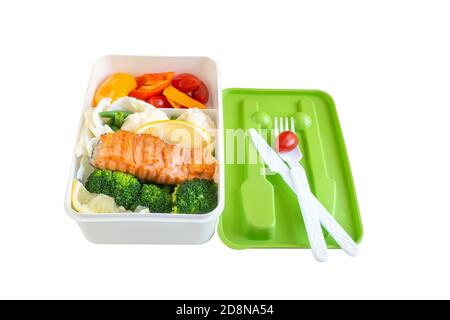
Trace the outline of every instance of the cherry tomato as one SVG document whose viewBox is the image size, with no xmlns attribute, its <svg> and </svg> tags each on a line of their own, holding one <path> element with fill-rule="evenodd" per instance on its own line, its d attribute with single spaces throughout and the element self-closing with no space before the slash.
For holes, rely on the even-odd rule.
<svg viewBox="0 0 450 320">
<path fill-rule="evenodd" d="M 195 76 L 191 74 L 187 73 L 183 73 L 176 76 L 172 79 L 172 84 L 175 88 L 184 93 L 188 93 L 193 91 L 199 88 L 200 84 L 200 79 Z"/>
<path fill-rule="evenodd" d="M 203 81 L 201 81 L 199 87 L 195 90 L 192 93 L 192 98 L 202 103 L 202 104 L 206 104 L 208 102 L 209 98 L 209 93 L 208 89 Z"/>
<path fill-rule="evenodd" d="M 279 152 L 287 152 L 293 150 L 298 144 L 298 138 L 296 134 L 294 132 L 290 131 L 284 131 L 277 137 L 276 142 L 276 148 L 277 148 Z"/>
<path fill-rule="evenodd" d="M 164 95 L 155 95 L 157 96 L 153 96 L 148 99 L 147 102 L 153 105 L 154 107 L 159 108 L 172 108 L 172 106 Z"/>
</svg>

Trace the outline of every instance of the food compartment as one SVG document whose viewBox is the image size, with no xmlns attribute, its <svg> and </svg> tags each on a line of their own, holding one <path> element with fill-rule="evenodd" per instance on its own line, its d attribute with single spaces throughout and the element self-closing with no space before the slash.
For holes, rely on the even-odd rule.
<svg viewBox="0 0 450 320">
<path fill-rule="evenodd" d="M 79 133 L 69 180 L 65 204 L 67 213 L 78 222 L 87 239 L 96 243 L 201 243 L 206 241 L 212 236 L 218 216 L 223 209 L 222 138 L 222 123 L 220 102 L 218 96 L 217 66 L 211 59 L 204 57 L 145 57 L 123 56 L 106 56 L 97 61 L 93 68 L 83 109 Z M 110 88 L 101 84 L 113 74 L 122 73 L 137 77 L 146 73 L 161 73 L 171 71 L 176 74 L 189 73 L 196 75 L 209 90 L 209 101 L 205 104 L 208 109 L 201 110 L 200 119 L 207 118 L 215 122 L 216 129 L 208 132 L 199 130 L 200 125 L 196 123 L 191 126 L 190 123 L 197 121 L 200 115 L 191 109 L 160 108 L 156 110 L 165 114 L 167 119 L 152 118 L 154 114 L 150 113 L 151 125 L 147 126 L 129 121 L 131 116 L 125 113 L 125 119 L 119 119 L 122 129 L 127 123 L 133 126 L 127 133 L 121 131 L 113 132 L 108 131 L 106 135 L 112 139 L 111 144 L 116 146 L 124 144 L 123 139 L 136 140 L 138 136 L 150 136 L 143 133 L 150 133 L 154 136 L 167 131 L 167 125 L 178 129 L 181 124 L 183 130 L 201 137 L 204 144 L 208 140 L 208 147 L 214 146 L 214 155 L 218 162 L 218 167 L 214 176 L 216 183 L 217 201 L 215 206 L 200 206 L 204 211 L 200 214 L 184 212 L 169 213 L 143 209 L 141 205 L 126 202 L 129 189 L 120 190 L 111 196 L 117 204 L 124 204 L 120 210 L 103 213 L 90 212 L 91 206 L 84 212 L 75 212 L 72 201 L 73 188 L 80 187 L 78 181 L 86 184 L 86 178 L 91 175 L 93 169 L 85 164 L 90 161 L 80 144 L 86 149 L 91 146 L 82 139 L 86 134 L 86 124 L 89 120 L 85 112 L 92 112 L 92 104 L 98 103 L 97 108 L 103 104 L 111 103 L 102 114 L 102 120 L 106 112 L 124 113 L 121 107 L 126 103 L 130 104 L 141 111 L 141 104 L 132 99 L 119 98 L 112 102 L 107 99 L 98 99 L 100 86 L 106 93 Z M 162 207 L 155 201 L 154 191 L 159 188 L 168 190 L 171 200 L 177 198 L 172 195 L 175 187 L 167 188 L 161 184 L 165 181 L 170 181 L 166 184 L 181 186 L 184 176 L 176 177 L 172 180 L 152 181 L 148 182 L 143 180 L 141 171 L 127 172 L 131 166 L 121 165 L 118 169 L 98 166 L 104 162 L 95 162 L 97 168 L 115 171 L 121 171 L 138 176 L 140 183 L 139 190 L 144 190 L 143 186 L 150 185 L 146 193 L 139 191 L 140 197 L 157 208 Z M 189 103 L 196 99 L 202 100 L 201 92 L 196 95 L 192 92 L 184 94 L 174 86 L 175 96 L 170 96 L 182 103 Z M 115 146 L 111 151 L 115 158 L 126 158 L 127 150 L 117 151 Z M 99 186 L 104 187 L 104 180 L 95 180 L 91 178 L 90 189 Z M 108 113 L 112 120 L 107 124 L 112 128 L 118 117 Z M 185 210 L 198 210 L 199 206 L 185 205 Z M 177 187 L 175 195 L 186 195 L 181 193 L 182 188 Z M 154 83 L 146 83 L 141 86 L 146 90 Z M 194 171 L 202 180 L 205 173 Z M 178 208 L 185 204 L 179 200 L 175 207 Z M 191 183 L 199 190 L 204 185 Z M 94 119 L 89 125 L 92 133 L 92 127 L 96 124 Z M 158 136 L 166 145 L 166 136 Z M 124 80 L 120 76 L 111 82 Z M 106 140 L 102 140 L 104 147 L 108 146 Z M 139 81 L 136 77 L 138 85 L 134 90 L 139 90 Z M 77 190 L 75 194 L 86 192 Z M 136 97 L 143 92 L 136 92 Z M 105 197 L 110 196 L 105 191 Z M 182 119 L 173 121 L 181 116 Z M 135 142 L 135 149 L 139 144 Z M 107 153 L 108 159 L 112 157 Z M 144 101 L 139 96 L 139 101 Z M 116 103 L 120 108 L 115 108 Z M 179 196 L 177 200 L 184 197 Z M 103 201 L 101 205 L 108 202 Z"/>
</svg>

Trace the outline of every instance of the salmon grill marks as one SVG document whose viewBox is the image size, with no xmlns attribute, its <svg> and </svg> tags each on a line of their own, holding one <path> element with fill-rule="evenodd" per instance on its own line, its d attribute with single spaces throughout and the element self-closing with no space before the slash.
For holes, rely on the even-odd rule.
<svg viewBox="0 0 450 320">
<path fill-rule="evenodd" d="M 92 165 L 97 168 L 129 173 L 144 181 L 148 181 L 163 184 L 178 184 L 195 178 L 213 180 L 218 166 L 217 162 L 211 154 L 199 148 L 195 149 L 184 148 L 166 143 L 159 138 L 148 134 L 137 134 L 126 131 L 120 131 L 113 133 L 108 133 L 101 136 L 99 144 L 95 148 L 91 161 Z"/>
</svg>

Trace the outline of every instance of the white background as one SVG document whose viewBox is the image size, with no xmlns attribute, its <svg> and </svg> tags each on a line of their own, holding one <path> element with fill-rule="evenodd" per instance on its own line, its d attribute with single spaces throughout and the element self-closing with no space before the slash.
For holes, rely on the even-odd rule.
<svg viewBox="0 0 450 320">
<path fill-rule="evenodd" d="M 449 188 L 450 66 L 450 13 L 448 1 L 243 1 L 132 1 L 2 1 L 0 5 L 0 106 L 1 153 L 0 193 L 0 298 L 238 298 L 450 298 Z M 365 231 L 358 258 L 350 258 L 340 251 L 332 251 L 330 261 L 320 265 L 307 250 L 232 250 L 222 244 L 216 234 L 205 246 L 122 246 L 94 245 L 86 241 L 76 224 L 64 214 L 63 201 L 80 108 L 83 101 L 91 66 L 97 58 L 106 54 L 164 55 L 210 55 L 220 64 L 222 87 L 319 88 L 331 93 L 336 102 L 353 170 Z"/>
</svg>

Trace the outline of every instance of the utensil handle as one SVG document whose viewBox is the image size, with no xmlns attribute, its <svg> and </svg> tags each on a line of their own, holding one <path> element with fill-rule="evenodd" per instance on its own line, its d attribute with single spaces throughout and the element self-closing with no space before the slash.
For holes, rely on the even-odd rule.
<svg viewBox="0 0 450 320">
<path fill-rule="evenodd" d="M 320 222 L 324 228 L 328 231 L 329 235 L 333 238 L 344 251 L 351 256 L 357 256 L 358 252 L 358 248 L 356 243 L 353 240 L 342 227 L 315 196 L 315 195 L 310 192 L 312 201 L 315 203 Z M 287 172 L 282 172 L 282 176 L 292 190 L 295 192 L 294 184 L 293 179 Z"/>
<path fill-rule="evenodd" d="M 341 248 L 343 250 L 349 255 L 354 257 L 358 255 L 358 250 L 357 245 L 344 229 L 342 227 L 326 209 L 320 201 L 311 193 L 313 203 L 314 203 L 317 209 L 318 214 L 320 222 L 324 228 L 328 231 L 329 235 L 334 239 Z"/>
<path fill-rule="evenodd" d="M 315 258 L 319 261 L 323 262 L 328 259 L 328 253 L 322 230 L 317 212 L 317 207 L 313 201 L 304 169 L 300 166 L 293 166 L 290 172 L 294 187 L 294 190 L 297 196 L 300 207 L 312 252 Z"/>
</svg>

